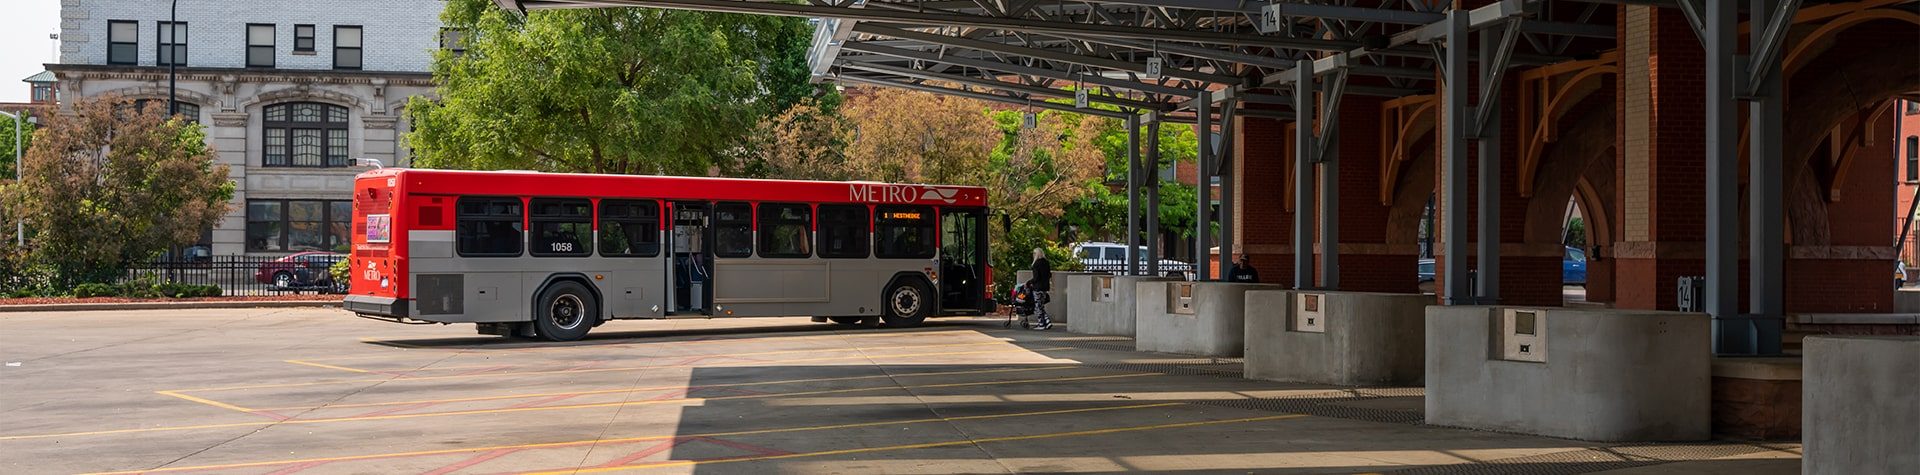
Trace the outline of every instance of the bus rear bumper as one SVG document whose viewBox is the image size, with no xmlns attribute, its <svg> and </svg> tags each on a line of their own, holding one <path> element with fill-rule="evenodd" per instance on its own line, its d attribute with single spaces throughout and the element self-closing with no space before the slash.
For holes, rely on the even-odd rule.
<svg viewBox="0 0 1920 475">
<path fill-rule="evenodd" d="M 401 319 L 409 317 L 410 300 L 404 299 L 358 295 L 351 295 L 343 298 L 343 307 L 347 310 L 358 314 L 369 315 Z"/>
</svg>

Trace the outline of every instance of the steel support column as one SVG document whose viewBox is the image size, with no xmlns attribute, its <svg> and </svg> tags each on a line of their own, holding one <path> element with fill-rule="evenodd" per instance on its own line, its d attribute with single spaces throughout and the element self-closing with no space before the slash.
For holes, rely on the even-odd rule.
<svg viewBox="0 0 1920 475">
<path fill-rule="evenodd" d="M 1319 132 L 1315 142 L 1320 173 L 1319 202 L 1316 208 L 1319 225 L 1319 247 L 1321 274 L 1320 288 L 1328 290 L 1338 290 L 1340 286 L 1339 243 L 1339 211 L 1341 200 L 1339 190 L 1339 163 L 1340 103 L 1345 92 L 1348 70 L 1337 69 L 1322 80 L 1326 82 L 1320 90 L 1321 99 L 1318 106 Z"/>
<path fill-rule="evenodd" d="M 1316 153 L 1314 128 L 1315 114 L 1314 84 L 1312 63 L 1301 61 L 1291 70 L 1296 76 L 1294 81 L 1295 147 L 1294 181 L 1295 193 L 1294 225 L 1292 245 L 1295 255 L 1295 289 L 1316 289 L 1312 217 L 1315 206 L 1314 178 Z"/>
<path fill-rule="evenodd" d="M 1225 278 L 1225 270 L 1232 268 L 1231 263 L 1236 255 L 1237 239 L 1235 232 L 1238 220 L 1235 211 L 1235 196 L 1238 174 L 1235 168 L 1235 140 L 1238 135 L 1234 129 L 1238 119 L 1239 106 L 1237 101 L 1230 101 L 1222 106 L 1220 123 L 1221 135 L 1220 145 L 1215 153 L 1218 163 L 1215 170 L 1220 179 L 1220 236 L 1218 241 L 1221 252 L 1222 274 Z"/>
<path fill-rule="evenodd" d="M 1139 275 L 1141 258 L 1138 254 L 1141 245 L 1140 226 L 1140 183 L 1142 174 L 1139 129 L 1141 124 L 1138 115 L 1130 115 L 1125 121 L 1127 129 L 1127 170 L 1126 181 L 1127 211 L 1126 234 L 1125 269 L 1126 275 Z"/>
<path fill-rule="evenodd" d="M 1154 111 L 1149 113 L 1146 132 L 1147 140 L 1146 164 L 1150 165 L 1141 171 L 1146 174 L 1147 186 L 1145 191 L 1147 195 L 1145 232 L 1146 236 L 1146 249 L 1147 275 L 1156 276 L 1161 275 L 1159 246 L 1160 242 L 1159 223 L 1160 180 L 1158 175 L 1160 163 L 1160 139 L 1161 113 Z"/>
<path fill-rule="evenodd" d="M 1706 115 L 1705 119 L 1706 197 L 1705 250 L 1706 270 L 1705 309 L 1713 318 L 1714 352 L 1721 354 L 1752 354 L 1756 343 L 1750 323 L 1740 319 L 1738 304 L 1739 215 L 1738 150 L 1739 127 L 1735 99 L 1738 8 L 1734 1 L 1707 1 L 1702 24 L 1706 59 Z"/>
<path fill-rule="evenodd" d="M 1503 28 L 1489 28 L 1480 31 L 1478 73 L 1480 97 L 1474 110 L 1475 126 L 1469 131 L 1477 140 L 1477 246 L 1475 285 L 1475 302 L 1482 305 L 1497 305 L 1500 298 L 1501 155 L 1499 98 L 1501 93 L 1501 73 L 1507 65 L 1499 60 Z M 1457 46 L 1464 50 L 1467 42 L 1463 39 L 1456 45 L 1450 42 L 1449 50 Z"/>
<path fill-rule="evenodd" d="M 1467 236 L 1468 182 L 1467 170 L 1468 160 L 1467 146 L 1469 121 L 1467 105 L 1470 84 L 1468 80 L 1467 14 L 1459 10 L 1449 11 L 1447 34 L 1439 59 L 1443 82 L 1442 105 L 1442 123 L 1445 133 L 1441 165 L 1442 181 L 1441 208 L 1443 212 L 1441 238 L 1446 264 L 1444 268 L 1444 302 L 1449 305 L 1469 305 L 1475 303 L 1469 277 Z"/>
<path fill-rule="evenodd" d="M 1784 92 L 1778 40 L 1774 33 L 1784 34 L 1785 27 L 1791 24 L 1792 10 L 1797 10 L 1797 2 L 1776 0 L 1751 0 L 1750 51 L 1756 55 L 1746 66 L 1756 69 L 1742 76 L 1755 79 L 1749 86 L 1750 106 L 1749 182 L 1750 306 L 1752 330 L 1754 334 L 1754 353 L 1762 355 L 1780 355 L 1784 325 L 1784 230 L 1783 137 Z M 1776 10 L 1783 6 L 1790 10 L 1776 16 Z"/>
<path fill-rule="evenodd" d="M 1198 138 L 1198 146 L 1196 166 L 1197 174 L 1196 198 L 1197 202 L 1195 222 L 1196 230 L 1194 241 L 1194 281 L 1211 281 L 1210 247 L 1213 230 L 1211 219 L 1212 178 L 1213 158 L 1212 103 L 1203 95 L 1201 100 L 1195 102 Z"/>
</svg>

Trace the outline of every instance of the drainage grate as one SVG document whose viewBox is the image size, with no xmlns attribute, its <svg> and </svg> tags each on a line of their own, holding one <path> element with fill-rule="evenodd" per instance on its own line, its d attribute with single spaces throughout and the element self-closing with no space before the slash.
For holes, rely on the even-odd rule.
<svg viewBox="0 0 1920 475">
<path fill-rule="evenodd" d="M 1199 360 L 1193 363 L 1181 362 L 1155 363 L 1122 363 L 1088 364 L 1083 367 L 1135 372 L 1147 372 L 1171 375 L 1194 376 L 1203 376 L 1242 379 L 1242 372 L 1239 363 L 1222 363 L 1212 360 Z"/>
</svg>

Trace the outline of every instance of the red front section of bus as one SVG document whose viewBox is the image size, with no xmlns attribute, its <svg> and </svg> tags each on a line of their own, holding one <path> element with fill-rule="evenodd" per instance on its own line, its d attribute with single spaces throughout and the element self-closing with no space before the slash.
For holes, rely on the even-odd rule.
<svg viewBox="0 0 1920 475">
<path fill-rule="evenodd" d="M 353 206 L 351 265 L 351 286 L 345 304 L 348 310 L 360 313 L 392 317 L 405 317 L 409 306 L 406 292 L 407 276 L 405 255 L 407 231 L 405 210 L 401 204 L 405 202 L 403 175 L 398 169 L 381 169 L 361 174 L 355 179 Z"/>
</svg>

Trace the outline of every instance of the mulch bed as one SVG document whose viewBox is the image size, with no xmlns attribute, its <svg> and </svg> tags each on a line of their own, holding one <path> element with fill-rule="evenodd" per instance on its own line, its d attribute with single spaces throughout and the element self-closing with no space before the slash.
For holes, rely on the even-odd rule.
<svg viewBox="0 0 1920 475">
<path fill-rule="evenodd" d="M 97 303 L 169 302 L 252 301 L 340 301 L 344 296 L 321 294 L 284 294 L 283 295 L 237 296 L 186 298 L 159 298 L 155 299 L 114 297 L 91 297 L 87 298 L 53 297 L 0 298 L 0 306 L 10 305 L 74 304 Z"/>
</svg>

